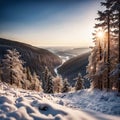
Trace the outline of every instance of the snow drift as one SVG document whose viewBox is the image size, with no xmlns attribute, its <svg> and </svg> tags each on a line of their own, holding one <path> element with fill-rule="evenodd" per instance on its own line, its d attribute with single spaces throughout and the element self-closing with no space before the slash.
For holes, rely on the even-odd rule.
<svg viewBox="0 0 120 120">
<path fill-rule="evenodd" d="M 107 115 L 100 113 L 99 114 L 95 112 L 91 111 L 78 110 L 73 108 L 70 108 L 65 105 L 65 101 L 62 101 L 62 97 L 64 97 L 59 95 L 58 97 L 53 95 L 43 94 L 45 93 L 40 93 L 33 91 L 29 91 L 18 89 L 12 88 L 7 85 L 0 83 L 1 88 L 0 89 L 0 120 L 118 120 L 119 118 L 119 117 Z M 56 104 L 56 100 L 59 100 L 59 104 Z M 69 97 L 68 98 L 72 98 L 69 95 L 71 94 L 68 94 Z M 79 102 L 80 98 L 79 99 L 75 99 Z M 68 103 L 67 101 L 66 104 Z M 67 97 L 65 98 L 67 99 Z"/>
</svg>

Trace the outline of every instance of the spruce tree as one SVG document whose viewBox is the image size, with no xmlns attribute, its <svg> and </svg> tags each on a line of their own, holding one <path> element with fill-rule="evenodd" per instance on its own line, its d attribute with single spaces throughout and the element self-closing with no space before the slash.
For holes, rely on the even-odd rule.
<svg viewBox="0 0 120 120">
<path fill-rule="evenodd" d="M 2 61 L 2 67 L 3 75 L 2 73 L 3 79 L 3 81 L 12 84 L 10 85 L 14 84 L 20 87 L 22 86 L 21 84 L 21 80 L 22 82 L 25 78 L 25 75 L 23 71 L 24 71 L 23 65 L 23 61 L 21 60 L 20 59 L 21 56 L 20 56 L 19 52 L 15 49 L 11 50 L 7 50 L 7 54 L 5 54 L 4 59 Z"/>
<path fill-rule="evenodd" d="M 29 80 L 31 83 L 32 79 L 32 74 L 29 67 L 27 67 L 25 71 L 26 71 L 26 76 L 28 81 Z"/>
<path fill-rule="evenodd" d="M 34 71 L 32 81 L 33 90 L 40 91 L 42 91 L 42 84 L 40 80 L 39 81 L 39 77 Z"/>
<path fill-rule="evenodd" d="M 54 93 L 53 82 L 53 77 L 47 66 L 46 66 L 42 76 L 42 79 L 43 83 L 42 81 L 43 85 L 43 89 L 45 93 Z"/>
<path fill-rule="evenodd" d="M 48 67 L 46 66 L 42 75 L 42 87 L 44 91 L 45 91 L 45 90 L 47 86 L 48 77 L 49 71 Z"/>
<path fill-rule="evenodd" d="M 63 84 L 63 80 L 61 76 L 58 76 L 53 79 L 54 87 L 54 92 L 56 93 L 60 93 L 62 90 Z"/>
<path fill-rule="evenodd" d="M 79 72 L 77 79 L 75 80 L 77 80 L 75 84 L 75 90 L 79 90 L 83 89 L 83 83 L 84 79 L 83 79 L 81 74 Z"/>
<path fill-rule="evenodd" d="M 46 83 L 46 87 L 44 91 L 46 93 L 54 93 L 54 90 L 53 86 L 54 88 L 53 82 L 53 78 L 51 73 L 49 71 L 47 78 L 48 78 Z"/>
<path fill-rule="evenodd" d="M 119 68 L 120 69 L 119 65 L 120 67 L 120 0 L 112 0 L 113 4 L 112 8 L 110 8 L 114 11 L 113 14 L 115 17 L 114 16 L 114 21 L 113 25 L 115 30 L 114 34 L 115 32 L 115 36 L 117 33 L 117 36 L 118 40 L 117 38 L 118 44 L 118 62 L 117 60 L 118 66 L 117 64 L 116 70 Z M 118 87 L 118 91 L 120 94 L 120 72 L 118 74 L 118 79 L 117 77 L 118 83 L 117 81 Z M 120 71 L 120 70 L 117 70 L 119 71 Z"/>
<path fill-rule="evenodd" d="M 63 81 L 63 85 L 62 92 L 64 93 L 65 92 L 69 92 L 70 90 L 70 84 L 69 84 L 67 79 L 64 79 Z"/>
</svg>

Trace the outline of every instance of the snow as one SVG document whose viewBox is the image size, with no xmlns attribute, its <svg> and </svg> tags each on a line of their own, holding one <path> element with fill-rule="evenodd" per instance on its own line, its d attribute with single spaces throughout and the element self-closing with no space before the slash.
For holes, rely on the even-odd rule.
<svg viewBox="0 0 120 120">
<path fill-rule="evenodd" d="M 41 93 L 40 92 L 24 90 L 20 89 L 13 88 L 5 84 L 0 83 L 0 120 L 119 120 L 120 118 L 119 116 L 117 116 L 109 115 L 98 112 L 92 111 L 89 109 L 88 110 L 84 109 L 80 109 L 81 107 L 79 106 L 83 106 L 86 107 L 87 101 L 92 103 L 91 104 L 95 104 L 95 100 L 96 100 L 100 99 L 94 96 L 96 95 L 97 91 L 92 93 L 91 90 L 89 93 L 89 90 L 84 90 L 74 93 L 58 94 L 54 95 Z M 120 98 L 114 97 L 112 93 L 110 93 L 111 96 L 112 94 L 111 101 L 116 101 L 120 100 Z M 94 102 L 91 102 L 90 99 L 94 100 L 93 99 L 95 98 Z M 117 103 L 116 104 L 119 108 L 119 103 Z M 82 102 L 83 99 L 86 98 L 86 100 Z M 107 96 L 106 94 L 104 97 Z M 89 106 L 90 106 L 90 103 L 89 102 Z M 111 105 L 114 106 L 114 105 L 115 104 Z M 90 107 L 87 108 L 91 108 L 92 107 Z M 118 108 L 117 108 L 115 109 L 120 109 Z M 102 107 L 105 105 L 101 106 Z M 87 96 L 88 94 L 88 98 Z"/>
<path fill-rule="evenodd" d="M 109 92 L 97 90 L 87 89 L 82 89 L 84 90 L 77 91 L 77 92 L 61 94 L 55 94 L 57 95 L 53 96 L 57 98 L 55 99 L 57 103 L 61 102 L 61 101 L 58 100 L 61 98 L 62 98 L 62 103 L 63 105 L 72 107 L 73 108 L 81 109 L 86 110 L 98 111 L 99 112 L 112 115 L 119 115 L 120 117 L 120 96 L 116 96 L 118 95 L 114 92 Z"/>
</svg>

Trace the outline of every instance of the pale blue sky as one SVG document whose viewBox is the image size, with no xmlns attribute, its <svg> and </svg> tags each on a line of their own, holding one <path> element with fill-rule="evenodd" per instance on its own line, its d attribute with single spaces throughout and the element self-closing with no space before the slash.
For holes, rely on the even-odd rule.
<svg viewBox="0 0 120 120">
<path fill-rule="evenodd" d="M 0 0 L 0 37 L 8 38 L 11 39 L 31 44 L 37 46 L 82 46 L 80 47 L 90 46 L 92 43 L 92 34 L 93 28 L 95 21 L 95 17 L 97 17 L 97 10 L 100 9 L 100 0 Z"/>
</svg>

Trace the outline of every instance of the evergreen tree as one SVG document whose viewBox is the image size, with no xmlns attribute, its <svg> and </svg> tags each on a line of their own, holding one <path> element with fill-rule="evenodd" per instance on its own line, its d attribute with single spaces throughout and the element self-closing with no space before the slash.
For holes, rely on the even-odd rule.
<svg viewBox="0 0 120 120">
<path fill-rule="evenodd" d="M 26 71 L 26 76 L 28 81 L 29 80 L 31 83 L 32 81 L 32 75 L 29 67 L 27 67 L 25 71 Z"/>
<path fill-rule="evenodd" d="M 108 67 L 107 74 L 107 91 L 111 90 L 110 89 L 110 75 L 109 77 L 110 71 L 110 11 L 111 13 L 110 9 L 111 5 L 112 5 L 110 0 L 106 0 L 106 2 L 102 2 L 101 4 L 106 7 L 107 10 L 104 12 L 106 12 L 107 20 L 107 33 L 108 33 L 107 37 L 108 35 L 107 44 L 108 42 L 107 46 L 108 50 L 107 51 L 107 69 Z"/>
<path fill-rule="evenodd" d="M 54 93 L 53 82 L 53 77 L 51 73 L 47 67 L 46 65 L 45 70 L 43 73 L 42 79 L 43 83 L 43 89 L 45 93 Z"/>
<path fill-rule="evenodd" d="M 47 89 L 47 84 L 46 84 L 48 80 L 48 78 L 49 70 L 47 66 L 46 66 L 42 75 L 42 87 L 45 92 L 46 87 Z"/>
<path fill-rule="evenodd" d="M 7 54 L 5 54 L 4 59 L 2 61 L 2 67 L 3 75 L 2 73 L 3 79 L 3 81 L 12 84 L 10 85 L 14 84 L 20 87 L 22 86 L 21 83 L 21 81 L 24 81 L 25 77 L 25 75 L 23 71 L 24 70 L 23 65 L 23 61 L 21 60 L 20 59 L 21 56 L 20 56 L 19 52 L 15 49 L 11 50 L 7 50 Z"/>
<path fill-rule="evenodd" d="M 54 87 L 54 92 L 56 93 L 60 93 L 62 90 L 63 84 L 63 80 L 61 76 L 58 76 L 53 79 Z"/>
<path fill-rule="evenodd" d="M 115 48 L 114 36 L 111 27 L 113 23 L 113 10 L 112 12 L 111 8 L 113 5 L 113 0 L 105 0 L 105 2 L 101 2 L 101 5 L 106 7 L 106 10 L 102 11 L 98 11 L 98 15 L 99 17 L 95 19 L 99 21 L 95 26 L 96 31 L 99 31 L 99 29 L 101 29 L 103 30 L 105 34 L 104 35 L 103 41 L 99 42 L 99 41 L 96 35 L 97 35 L 97 32 L 94 35 L 95 47 L 93 49 L 89 58 L 89 63 L 87 68 L 88 76 L 88 77 L 91 81 L 92 82 L 91 87 L 95 88 L 104 89 L 110 90 L 111 89 L 113 85 L 112 86 L 112 81 L 110 77 L 110 72 L 114 69 L 116 61 L 116 60 L 113 59 L 115 55 L 113 54 L 116 53 L 112 50 Z"/>
<path fill-rule="evenodd" d="M 32 74 L 28 66 L 27 68 L 25 68 L 26 79 L 23 84 L 23 88 L 26 89 L 40 91 L 42 91 L 42 84 L 40 80 L 39 81 L 39 77 L 34 71 L 32 76 Z"/>
<path fill-rule="evenodd" d="M 69 92 L 70 90 L 70 84 L 69 84 L 67 79 L 64 79 L 63 81 L 63 85 L 62 92 L 64 93 L 65 92 Z"/>
<path fill-rule="evenodd" d="M 117 38 L 118 44 L 118 63 L 117 61 L 118 64 L 116 68 L 117 70 L 119 68 L 120 69 L 120 68 L 120 67 L 118 67 L 120 64 L 120 0 L 111 0 L 113 3 L 113 5 L 111 9 L 113 10 L 113 12 L 114 16 L 115 16 L 113 25 L 115 30 L 114 34 L 115 32 L 115 36 L 117 33 L 117 36 L 118 40 Z M 119 70 L 118 76 L 117 80 L 119 81 L 117 81 L 118 87 L 118 91 L 120 94 L 120 70 Z"/>
<path fill-rule="evenodd" d="M 32 81 L 33 90 L 39 91 L 42 91 L 42 84 L 40 80 L 39 81 L 39 76 L 37 76 L 37 75 L 34 71 L 32 80 L 33 82 Z"/>
<path fill-rule="evenodd" d="M 50 72 L 48 73 L 48 77 L 45 90 L 43 91 L 46 93 L 54 93 L 54 89 L 53 86 L 54 88 L 53 82 L 53 78 Z"/>
<path fill-rule="evenodd" d="M 75 90 L 79 90 L 83 89 L 83 81 L 84 81 L 80 73 L 79 72 L 75 86 Z"/>
</svg>

